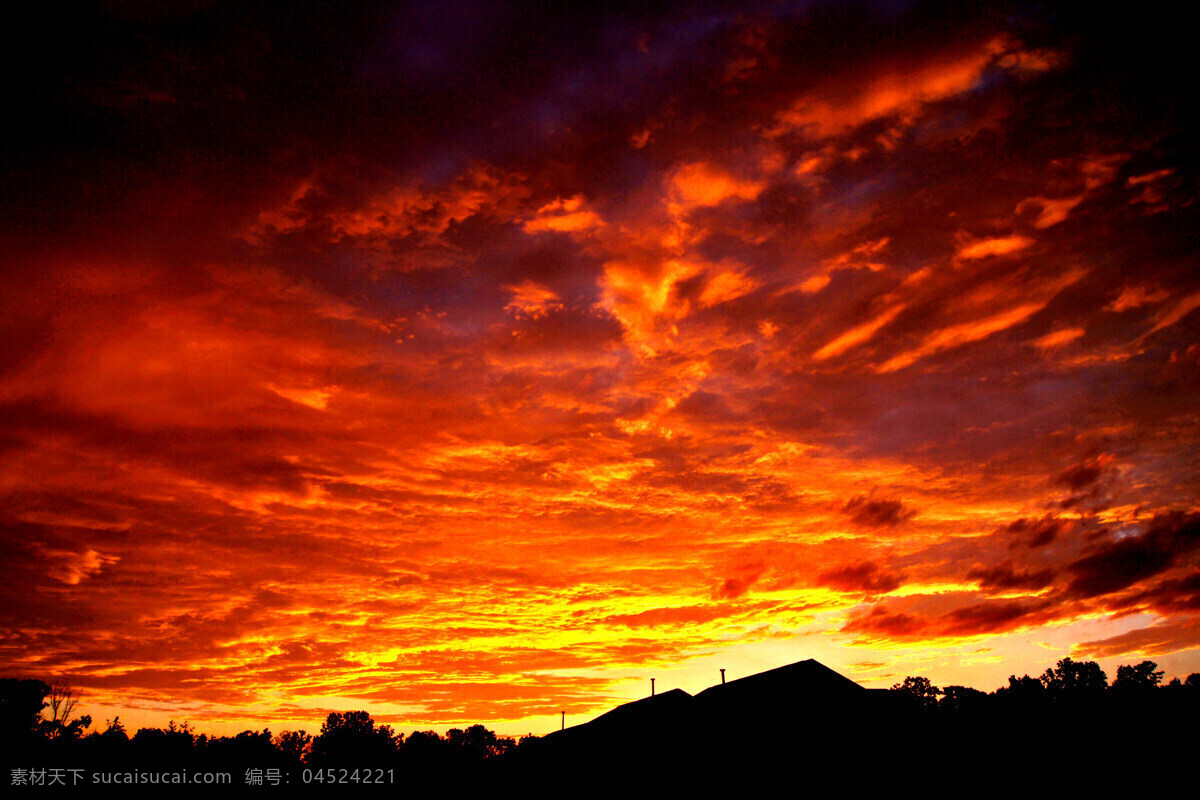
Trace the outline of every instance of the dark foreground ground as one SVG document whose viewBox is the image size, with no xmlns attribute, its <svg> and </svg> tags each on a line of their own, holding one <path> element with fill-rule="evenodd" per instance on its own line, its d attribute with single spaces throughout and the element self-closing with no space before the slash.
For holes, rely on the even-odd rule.
<svg viewBox="0 0 1200 800">
<path fill-rule="evenodd" d="M 730 794 L 876 796 L 911 790 L 939 796 L 1049 794 L 1192 791 L 1200 754 L 1200 705 L 1193 693 L 1158 692 L 1141 696 L 1101 696 L 992 703 L 978 708 L 925 708 L 911 699 L 863 702 L 857 707 L 766 707 L 701 718 L 670 708 L 527 740 L 501 754 L 435 746 L 380 750 L 377 739 L 348 737 L 337 747 L 297 761 L 260 738 L 225 739 L 202 747 L 186 736 L 104 741 L 97 737 L 70 742 L 27 739 L 7 742 L 3 752 L 5 797 L 121 795 L 227 797 L 459 796 L 466 793 L 516 792 L 549 797 L 620 793 L 669 796 Z M 206 773 L 225 773 L 224 783 L 212 785 L 194 783 Z M 149 782 L 176 779 L 186 773 L 188 784 Z"/>
</svg>

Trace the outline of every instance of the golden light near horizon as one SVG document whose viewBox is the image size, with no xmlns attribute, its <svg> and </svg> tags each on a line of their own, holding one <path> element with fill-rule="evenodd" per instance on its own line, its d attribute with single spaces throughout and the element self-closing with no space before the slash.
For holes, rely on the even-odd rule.
<svg viewBox="0 0 1200 800">
<path fill-rule="evenodd" d="M 402 731 L 482 723 L 504 734 L 543 733 L 659 687 L 691 690 L 811 656 L 870 687 L 917 675 L 988 690 L 1068 656 L 1114 665 L 1153 657 L 1171 676 L 1200 671 L 1200 510 L 1195 453 L 1200 440 L 1200 270 L 1196 270 L 1195 110 L 1175 88 L 1183 50 L 1147 43 L 1179 38 L 1152 15 L 1116 22 L 1038 11 L 921 3 L 828 4 L 589 11 L 456 3 L 426 14 L 405 3 L 313 10 L 295 20 L 254 9 L 87 7 L 46 27 L 10 150 L 2 321 L 0 511 L 5 569 L 0 674 L 70 682 L 96 719 L 118 715 L 135 727 L 186 719 L 207 732 L 317 727 L 328 712 L 360 708 Z"/>
</svg>

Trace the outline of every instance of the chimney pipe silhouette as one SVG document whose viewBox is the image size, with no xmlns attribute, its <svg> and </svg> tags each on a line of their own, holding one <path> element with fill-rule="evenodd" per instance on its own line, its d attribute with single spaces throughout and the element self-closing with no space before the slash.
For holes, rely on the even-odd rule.
<svg viewBox="0 0 1200 800">
<path fill-rule="evenodd" d="M 721 668 L 720 670 L 721 676 L 721 683 L 725 685 L 725 672 L 726 672 L 725 668 Z"/>
<path fill-rule="evenodd" d="M 565 710 L 561 712 L 562 716 L 562 725 L 561 729 L 565 731 Z"/>
<path fill-rule="evenodd" d="M 651 678 L 651 686 L 652 690 L 651 695 L 652 697 L 655 696 L 655 678 Z"/>
</svg>

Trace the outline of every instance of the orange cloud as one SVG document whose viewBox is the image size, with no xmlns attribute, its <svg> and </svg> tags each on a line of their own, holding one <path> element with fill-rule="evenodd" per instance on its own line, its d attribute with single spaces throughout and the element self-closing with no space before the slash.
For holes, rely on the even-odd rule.
<svg viewBox="0 0 1200 800">
<path fill-rule="evenodd" d="M 1122 634 L 1104 639 L 1082 642 L 1072 649 L 1072 654 L 1078 658 L 1099 658 L 1128 657 L 1145 658 L 1156 657 L 1194 648 L 1200 634 L 1200 620 L 1192 618 L 1175 621 L 1162 621 L 1157 624 L 1128 631 Z"/>
<path fill-rule="evenodd" d="M 1058 348 L 1083 336 L 1087 332 L 1081 328 L 1064 328 L 1047 334 L 1032 341 L 1033 345 L 1042 350 L 1052 350 Z"/>
<path fill-rule="evenodd" d="M 481 165 L 468 169 L 453 182 L 443 187 L 427 188 L 416 184 L 399 186 L 374 196 L 362 207 L 329 214 L 329 225 L 335 238 L 352 237 L 404 237 L 412 235 L 435 237 L 445 233 L 453 223 L 459 223 L 478 214 L 487 214 L 503 218 L 511 217 L 518 206 L 530 194 L 520 177 L 503 173 L 493 168 Z"/>
<path fill-rule="evenodd" d="M 539 208 L 534 218 L 525 222 L 523 226 L 524 230 L 531 233 L 550 231 L 571 233 L 589 230 L 605 224 L 596 212 L 584 208 L 586 200 L 582 195 L 576 195 L 566 200 L 558 199 Z"/>
<path fill-rule="evenodd" d="M 1023 200 L 1016 206 L 1016 213 L 1020 214 L 1037 209 L 1038 213 L 1033 226 L 1040 230 L 1054 226 L 1066 220 L 1072 210 L 1084 200 L 1085 195 L 1078 195 L 1073 197 L 1059 198 L 1034 197 Z"/>
<path fill-rule="evenodd" d="M 99 573 L 107 566 L 119 562 L 119 557 L 100 553 L 95 550 L 89 549 L 82 553 L 57 550 L 45 550 L 44 555 L 52 562 L 47 574 L 64 584 L 76 585 L 88 578 Z"/>
<path fill-rule="evenodd" d="M 1200 292 L 1196 292 L 1182 298 L 1175 304 L 1158 315 L 1153 326 L 1140 338 L 1144 339 L 1159 331 L 1176 324 L 1200 307 Z"/>
<path fill-rule="evenodd" d="M 978 87 L 988 67 L 1038 72 L 1052 68 L 1056 62 L 1048 56 L 1035 57 L 1028 53 L 1009 50 L 1009 46 L 1003 39 L 994 39 L 967 53 L 929 59 L 923 63 L 890 68 L 854 85 L 839 86 L 837 91 L 815 92 L 804 96 L 778 115 L 769 135 L 778 136 L 786 133 L 805 132 L 819 138 L 834 136 L 872 121 L 890 117 L 899 117 L 902 124 L 909 125 L 925 106 L 964 94 Z"/>
<path fill-rule="evenodd" d="M 884 373 L 902 369 L 924 358 L 944 350 L 953 348 L 988 337 L 1022 322 L 1045 307 L 1045 302 L 1019 305 L 987 318 L 949 327 L 933 332 L 916 348 L 894 356 L 879 367 L 878 371 Z"/>
<path fill-rule="evenodd" d="M 718 272 L 709 279 L 699 298 L 699 304 L 703 307 L 708 307 L 736 299 L 752 291 L 758 286 L 758 282 L 745 276 L 742 272 L 732 269 Z"/>
<path fill-rule="evenodd" d="M 684 213 L 698 207 L 712 207 L 729 200 L 749 201 L 756 199 L 766 186 L 765 182 L 740 179 L 712 164 L 698 162 L 681 166 L 670 178 L 671 207 L 676 213 Z"/>
<path fill-rule="evenodd" d="M 653 11 L 631 48 L 626 22 L 588 15 L 589 43 L 522 34 L 502 15 L 468 31 L 470 48 L 435 25 L 377 48 L 344 37 L 358 22 L 294 37 L 255 25 L 254 41 L 323 80 L 266 70 L 227 36 L 184 47 L 196 87 L 174 105 L 106 105 L 98 116 L 86 104 L 122 74 L 175 75 L 156 48 L 57 65 L 55 107 L 29 119 L 74 120 L 69 138 L 30 136 L 19 162 L 0 318 L 0 551 L 4 673 L 68 679 L 85 690 L 86 712 L 148 726 L 186 718 L 228 733 L 281 720 L 310 727 L 351 704 L 405 729 L 483 723 L 506 734 L 549 730 L 563 708 L 580 720 L 643 693 L 647 670 L 691 692 L 712 684 L 717 662 L 739 675 L 810 656 L 878 683 L 908 673 L 986 689 L 1048 665 L 1047 653 L 1169 653 L 1177 665 L 1197 664 L 1200 555 L 1194 516 L 1200 284 L 1190 263 L 1189 153 L 1175 126 L 1152 112 L 1178 107 L 1150 74 L 1127 81 L 1128 53 L 1029 9 L 998 15 L 971 6 L 931 31 L 920 10 L 759 10 L 703 23 Z M 1016 45 L 1029 29 L 1071 44 L 1081 57 Z M 238 120 L 229 121 L 228 65 L 238 65 Z M 310 88 L 280 104 L 278 86 Z M 330 54 L 366 54 L 353 68 Z"/>
<path fill-rule="evenodd" d="M 955 257 L 960 260 L 972 260 L 1012 254 L 1026 249 L 1036 243 L 1033 239 L 1019 235 L 976 240 L 968 237 L 961 243 Z"/>
<path fill-rule="evenodd" d="M 891 322 L 905 310 L 905 304 L 899 303 L 889 308 L 868 322 L 853 328 L 839 336 L 821 348 L 812 355 L 815 360 L 820 361 L 835 357 L 870 340 L 881 329 Z"/>
<path fill-rule="evenodd" d="M 1105 310 L 1118 313 L 1145 305 L 1158 303 L 1168 298 L 1171 293 L 1162 289 L 1154 289 L 1138 285 L 1130 285 L 1122 288 L 1119 296 L 1106 306 Z"/>
<path fill-rule="evenodd" d="M 535 318 L 542 317 L 552 311 L 562 309 L 561 299 L 551 290 L 532 281 L 527 280 L 516 286 L 507 287 L 512 293 L 512 300 L 505 306 L 505 310 L 509 311 L 518 316 Z"/>
</svg>

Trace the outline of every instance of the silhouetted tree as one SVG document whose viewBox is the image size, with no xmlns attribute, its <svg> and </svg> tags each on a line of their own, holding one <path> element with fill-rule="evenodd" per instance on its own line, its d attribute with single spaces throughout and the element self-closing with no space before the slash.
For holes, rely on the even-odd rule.
<svg viewBox="0 0 1200 800">
<path fill-rule="evenodd" d="M 1200 689 L 1200 673 L 1191 673 L 1184 682 L 1184 686 L 1187 688 L 1191 688 Z"/>
<path fill-rule="evenodd" d="M 313 739 L 311 749 L 313 763 L 326 763 L 349 762 L 356 759 L 361 763 L 380 763 L 393 755 L 401 738 L 396 735 L 391 727 L 386 725 L 377 727 L 367 711 L 352 711 L 343 713 L 330 713 L 322 727 L 320 734 Z"/>
<path fill-rule="evenodd" d="M 177 762 L 191 755 L 196 736 L 190 723 L 177 723 L 171 719 L 167 728 L 140 728 L 130 740 L 135 752 L 148 761 L 166 761 Z"/>
<path fill-rule="evenodd" d="M 444 757 L 447 745 L 445 741 L 436 731 L 415 731 L 403 741 L 403 751 L 406 757 L 410 762 L 429 765 L 434 763 Z"/>
<path fill-rule="evenodd" d="M 1026 674 L 1020 678 L 1010 674 L 1008 686 L 996 690 L 995 694 L 1002 696 L 1008 696 L 1023 699 L 1043 698 L 1046 693 L 1046 688 L 1041 681 Z"/>
<path fill-rule="evenodd" d="M 43 722 L 42 728 L 51 740 L 64 739 L 71 740 L 81 738 L 84 729 L 91 725 L 91 715 L 84 715 L 76 719 L 72 720 L 80 698 L 79 693 L 66 684 L 55 684 L 51 688 L 47 705 L 51 717 Z"/>
<path fill-rule="evenodd" d="M 106 739 L 115 740 L 128 741 L 129 737 L 124 726 L 120 721 L 119 716 L 115 716 L 111 721 L 106 721 L 106 727 L 104 731 L 94 735 L 100 736 Z"/>
<path fill-rule="evenodd" d="M 944 696 L 938 704 L 939 710 L 954 712 L 972 712 L 982 709 L 987 700 L 987 694 L 967 686 L 946 686 L 942 691 Z"/>
<path fill-rule="evenodd" d="M 997 689 L 991 694 L 995 701 L 994 708 L 1000 713 L 1025 715 L 1044 712 L 1050 705 L 1049 692 L 1040 679 L 1025 675 L 1019 678 L 1014 675 L 1009 676 L 1008 685 Z"/>
<path fill-rule="evenodd" d="M 285 757 L 274 745 L 269 729 L 259 730 L 245 730 L 231 737 L 210 737 L 205 742 L 204 737 L 198 737 L 195 748 L 197 752 L 205 753 L 208 758 L 217 763 L 229 765 L 238 771 L 253 767 L 258 768 L 283 767 Z"/>
<path fill-rule="evenodd" d="M 342 713 L 331 713 L 323 724 L 320 736 L 324 737 L 335 736 L 373 736 L 376 731 L 374 721 L 366 711 L 354 711 Z"/>
<path fill-rule="evenodd" d="M 99 762 L 106 761 L 110 763 L 127 753 L 130 743 L 130 739 L 118 716 L 110 720 L 106 720 L 103 731 L 93 731 L 83 740 L 89 753 Z"/>
<path fill-rule="evenodd" d="M 1095 661 L 1076 662 L 1069 658 L 1064 658 L 1058 662 L 1053 670 L 1047 669 L 1040 679 L 1044 686 L 1050 691 L 1077 690 L 1103 691 L 1108 685 L 1107 676 Z"/>
<path fill-rule="evenodd" d="M 42 732 L 43 719 L 40 714 L 47 704 L 45 698 L 51 691 L 51 686 L 37 679 L 0 679 L 0 737 L 8 741 L 14 741 L 34 737 Z"/>
<path fill-rule="evenodd" d="M 892 691 L 915 698 L 919 705 L 923 708 L 931 708 L 937 705 L 937 698 L 942 692 L 938 687 L 934 686 L 928 678 L 917 676 L 907 676 L 903 682 L 892 686 Z"/>
<path fill-rule="evenodd" d="M 275 747 L 292 761 L 297 764 L 304 763 L 308 758 L 311 750 L 313 737 L 302 729 L 297 731 L 286 731 L 277 736 L 274 741 Z"/>
<path fill-rule="evenodd" d="M 1118 667 L 1117 675 L 1112 688 L 1125 690 L 1134 689 L 1155 689 L 1163 678 L 1164 672 L 1158 670 L 1155 662 L 1147 660 L 1135 666 L 1123 665 Z"/>
<path fill-rule="evenodd" d="M 472 761 L 480 761 L 503 754 L 506 747 L 494 733 L 481 724 L 471 725 L 466 731 L 458 729 L 452 729 L 447 732 L 446 740 L 457 754 Z"/>
</svg>

